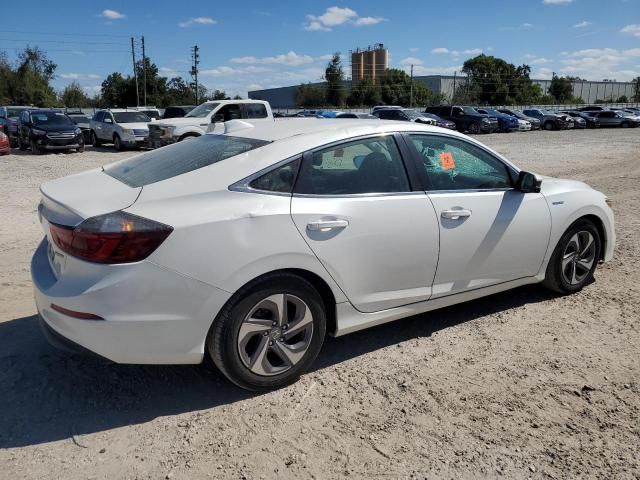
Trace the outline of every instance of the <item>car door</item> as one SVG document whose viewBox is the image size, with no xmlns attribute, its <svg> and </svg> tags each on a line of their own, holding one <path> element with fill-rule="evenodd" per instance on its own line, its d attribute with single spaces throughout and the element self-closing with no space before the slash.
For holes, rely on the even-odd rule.
<svg viewBox="0 0 640 480">
<path fill-rule="evenodd" d="M 401 151 L 407 147 L 392 134 L 368 136 L 337 143 L 304 154 L 291 201 L 291 215 L 298 230 L 314 253 L 357 310 L 364 312 L 374 312 L 426 300 L 430 297 L 438 256 L 438 222 L 432 206 L 423 190 L 409 181 Z"/>
<path fill-rule="evenodd" d="M 516 172 L 492 153 L 463 138 L 437 134 L 409 134 L 409 146 L 414 149 L 420 172 L 425 175 L 429 184 L 428 196 L 433 205 L 439 221 L 440 251 L 437 272 L 434 280 L 432 298 L 455 294 L 512 280 L 536 275 L 539 271 L 548 245 L 551 224 L 549 208 L 541 193 L 523 193 L 513 188 Z"/>
<path fill-rule="evenodd" d="M 101 125 L 101 129 L 100 134 L 101 139 L 109 141 L 113 139 L 114 127 L 114 118 L 110 112 L 105 112 Z"/>
</svg>

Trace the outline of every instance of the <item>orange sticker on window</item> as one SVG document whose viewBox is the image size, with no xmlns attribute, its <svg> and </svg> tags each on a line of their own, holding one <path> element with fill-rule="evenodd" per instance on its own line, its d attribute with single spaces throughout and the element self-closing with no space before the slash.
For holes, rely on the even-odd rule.
<svg viewBox="0 0 640 480">
<path fill-rule="evenodd" d="M 453 169 L 456 167 L 455 162 L 453 156 L 451 152 L 442 152 L 439 156 L 441 166 L 444 170 L 448 170 Z"/>
</svg>

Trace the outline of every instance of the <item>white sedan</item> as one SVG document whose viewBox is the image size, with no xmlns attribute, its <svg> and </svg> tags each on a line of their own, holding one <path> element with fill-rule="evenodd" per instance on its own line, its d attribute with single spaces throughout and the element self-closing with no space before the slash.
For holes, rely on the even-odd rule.
<svg viewBox="0 0 640 480">
<path fill-rule="evenodd" d="M 521 170 L 494 151 L 471 138 L 453 131 L 409 122 L 350 120 L 291 119 L 257 126 L 237 119 L 226 123 L 224 134 L 210 134 L 44 184 L 39 213 L 45 236 L 34 254 L 31 267 L 37 306 L 45 332 L 54 343 L 90 352 L 119 363 L 184 364 L 201 362 L 207 353 L 230 380 L 242 387 L 255 390 L 275 388 L 290 383 L 308 369 L 320 351 L 326 333 L 336 336 L 524 285 L 541 282 L 558 293 L 576 292 L 592 281 L 596 264 L 611 259 L 615 241 L 613 215 L 605 195 L 578 181 L 543 178 Z"/>
<path fill-rule="evenodd" d="M 532 126 L 531 122 L 522 119 L 518 119 L 518 131 L 531 131 L 532 127 Z"/>
</svg>

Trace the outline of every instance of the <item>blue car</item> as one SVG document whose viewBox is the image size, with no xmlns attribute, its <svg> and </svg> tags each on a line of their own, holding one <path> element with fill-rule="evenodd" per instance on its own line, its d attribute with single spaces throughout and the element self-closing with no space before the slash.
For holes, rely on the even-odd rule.
<svg viewBox="0 0 640 480">
<path fill-rule="evenodd" d="M 505 132 L 517 131 L 519 127 L 518 119 L 510 115 L 505 114 L 498 111 L 492 108 L 475 108 L 480 113 L 486 114 L 497 118 L 500 131 Z"/>
</svg>

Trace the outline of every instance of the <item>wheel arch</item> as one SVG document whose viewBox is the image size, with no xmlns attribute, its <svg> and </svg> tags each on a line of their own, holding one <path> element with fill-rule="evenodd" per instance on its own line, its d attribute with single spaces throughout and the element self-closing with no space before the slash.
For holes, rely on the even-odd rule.
<svg viewBox="0 0 640 480">
<path fill-rule="evenodd" d="M 197 132 L 190 131 L 180 135 L 178 142 L 179 141 L 181 141 L 189 137 L 198 137 L 202 136 L 202 134 Z"/>
<path fill-rule="evenodd" d="M 607 241 L 608 243 L 607 233 L 602 220 L 600 217 L 594 214 L 587 214 L 577 219 L 576 221 L 583 220 L 587 220 L 593 223 L 596 227 L 598 231 L 601 241 L 600 257 L 599 260 L 603 261 L 605 257 L 605 253 L 607 249 Z M 576 222 L 574 221 L 572 225 Z"/>
<path fill-rule="evenodd" d="M 337 329 L 336 300 L 334 293 L 328 283 L 319 275 L 309 270 L 301 268 L 284 268 L 269 271 L 261 274 L 246 283 L 236 290 L 220 310 L 221 313 L 229 303 L 236 302 L 241 295 L 247 290 L 271 276 L 281 273 L 288 273 L 302 278 L 310 283 L 321 296 L 325 310 L 327 325 L 327 332 L 333 334 Z M 216 322 L 220 314 L 219 312 L 213 322 Z"/>
</svg>

